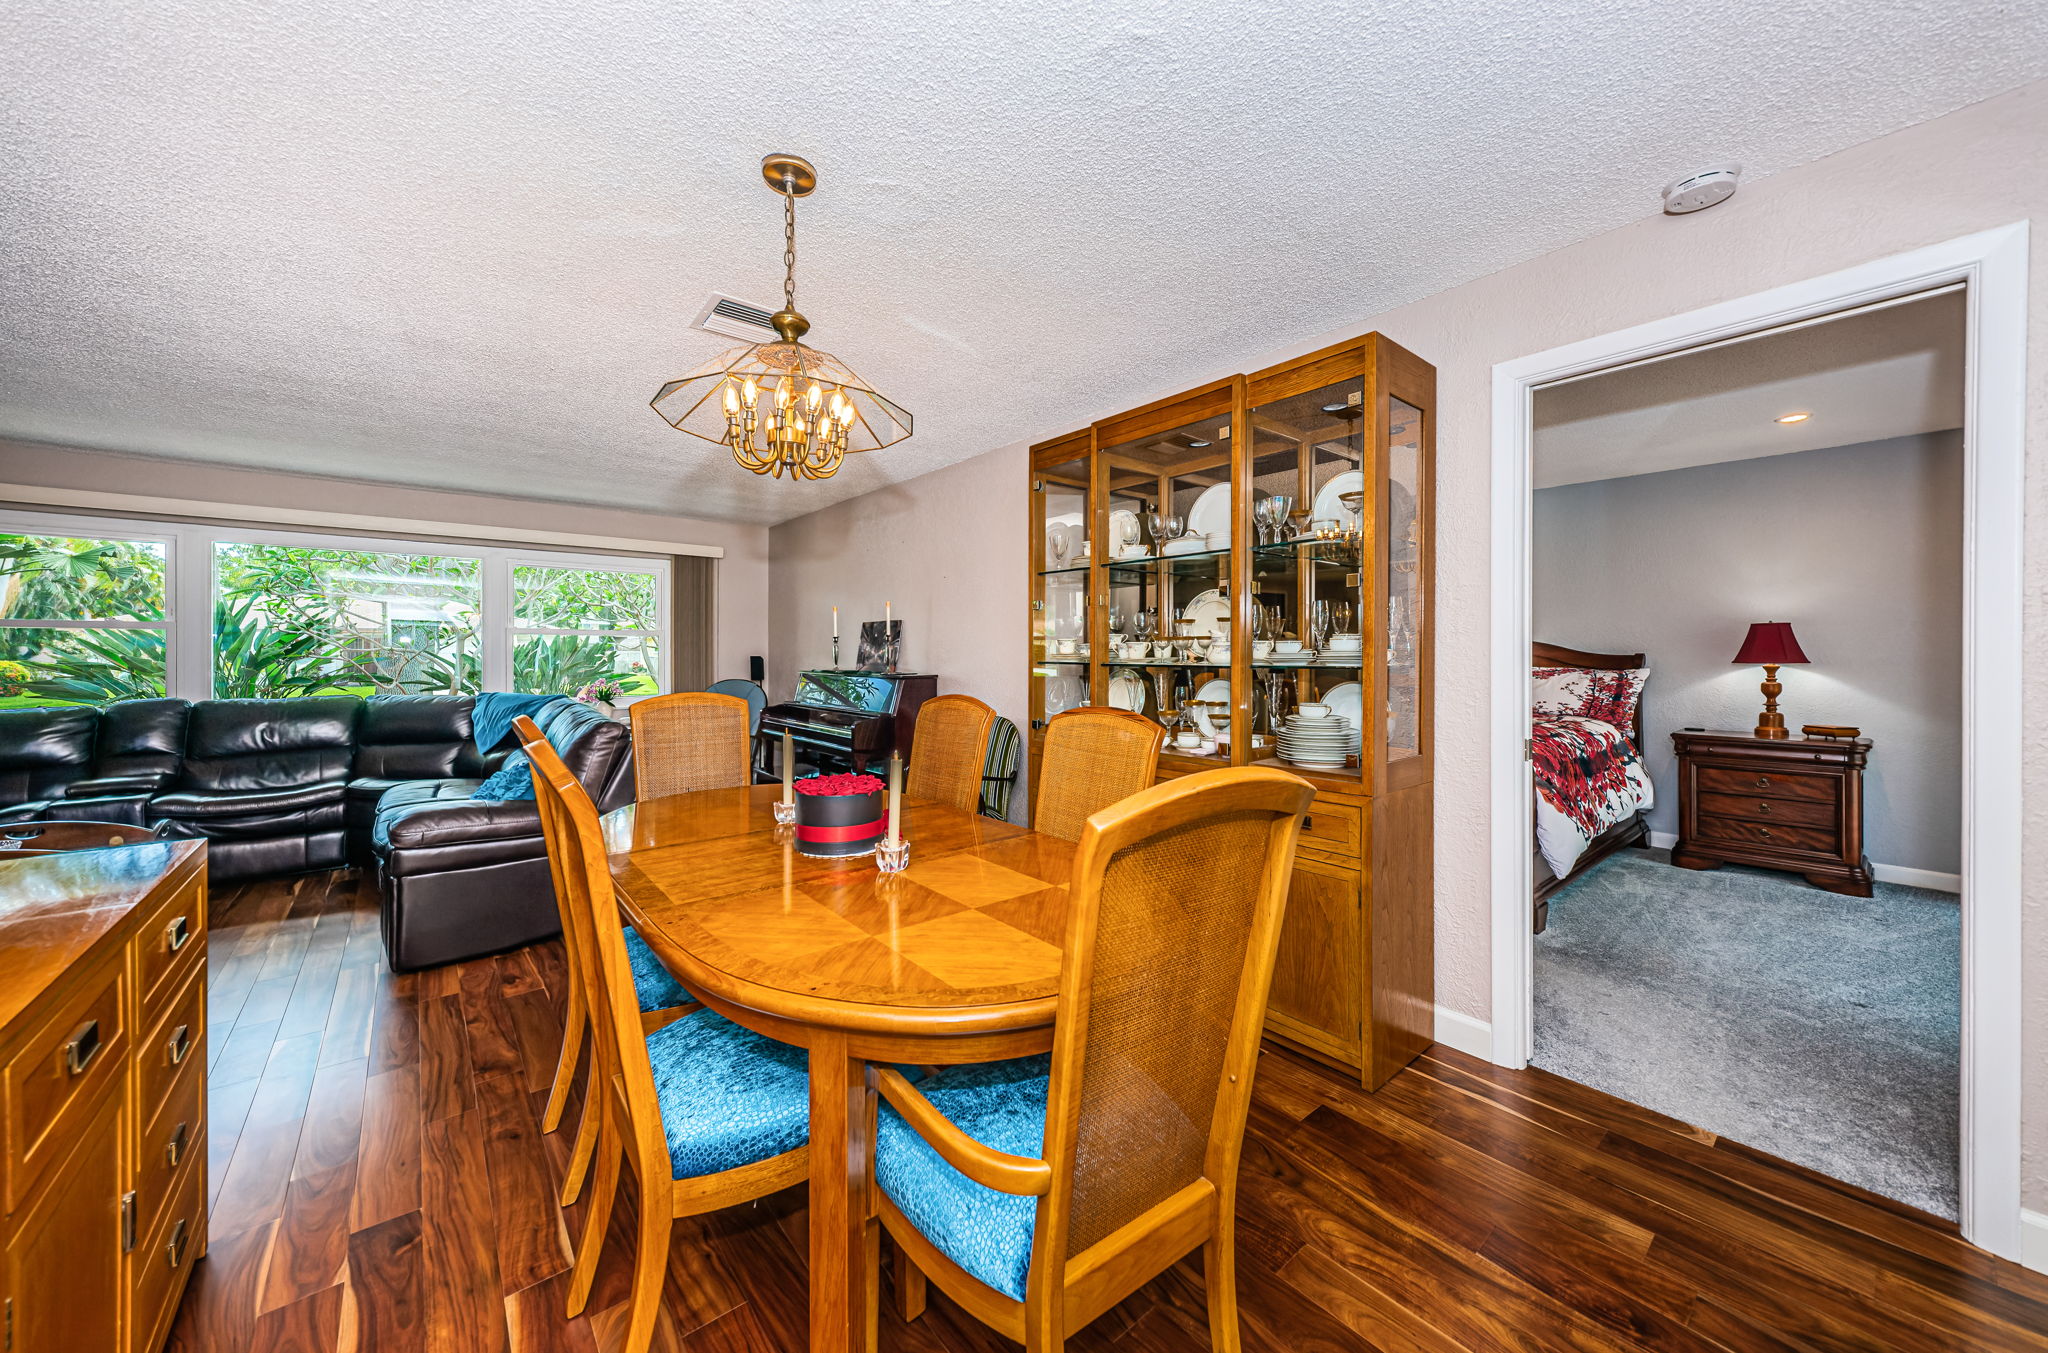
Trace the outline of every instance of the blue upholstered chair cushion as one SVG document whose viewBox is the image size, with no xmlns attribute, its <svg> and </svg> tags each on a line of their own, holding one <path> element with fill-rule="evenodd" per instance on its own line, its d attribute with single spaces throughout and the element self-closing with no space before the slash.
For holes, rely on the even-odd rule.
<svg viewBox="0 0 2048 1353">
<path fill-rule="evenodd" d="M 709 1010 L 701 1010 L 649 1034 L 646 1041 L 675 1178 L 699 1177 L 764 1161 L 806 1144 L 808 1137 L 808 1076 L 805 1050 L 757 1035 Z"/>
<path fill-rule="evenodd" d="M 663 1010 L 688 1003 L 693 999 L 632 926 L 623 926 L 623 934 L 639 1008 L 644 1012 Z"/>
<path fill-rule="evenodd" d="M 898 1210 L 940 1251 L 979 1281 L 1017 1301 L 1023 1300 L 1030 1262 L 1037 1198 L 1004 1194 L 973 1182 L 949 1165 L 886 1101 L 880 1105 L 875 1166 L 877 1182 Z M 997 1151 L 1032 1158 L 1042 1157 L 1050 1058 L 1046 1055 L 1007 1061 L 941 1068 L 918 1087 L 938 1110 L 965 1133 Z"/>
</svg>

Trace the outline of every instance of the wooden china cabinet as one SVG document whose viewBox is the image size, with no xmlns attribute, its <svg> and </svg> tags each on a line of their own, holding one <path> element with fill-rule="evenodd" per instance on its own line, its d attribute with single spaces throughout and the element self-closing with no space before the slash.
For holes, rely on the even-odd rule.
<svg viewBox="0 0 2048 1353">
<path fill-rule="evenodd" d="M 1269 1036 L 1354 1071 L 1374 1089 L 1433 1041 L 1433 972 L 1431 691 L 1435 368 L 1376 333 L 1271 368 L 1230 378 L 1120 414 L 1032 448 L 1029 481 L 1031 724 L 1034 769 L 1046 718 L 1084 703 L 1136 708 L 1170 726 L 1161 779 L 1226 765 L 1277 764 L 1306 777 L 1319 791 L 1303 832 L 1266 1025 Z M 1350 729 L 1334 749 L 1323 727 L 1337 717 Z M 1324 720 L 1303 719 L 1302 704 L 1325 706 Z"/>
</svg>

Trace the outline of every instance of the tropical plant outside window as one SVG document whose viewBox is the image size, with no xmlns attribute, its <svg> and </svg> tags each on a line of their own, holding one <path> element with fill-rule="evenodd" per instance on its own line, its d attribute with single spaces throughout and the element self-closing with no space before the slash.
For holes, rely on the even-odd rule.
<svg viewBox="0 0 2048 1353">
<path fill-rule="evenodd" d="M 588 683 L 605 677 L 617 681 L 628 698 L 658 693 L 660 602 L 656 575 L 645 572 L 520 564 L 513 567 L 513 689 L 520 692 L 572 695 Z"/>
<path fill-rule="evenodd" d="M 611 679 L 630 697 L 659 692 L 663 575 L 659 568 L 592 568 L 508 559 L 504 553 L 450 554 L 211 539 L 187 527 L 169 527 L 162 540 L 88 538 L 57 533 L 0 533 L 0 708 L 162 697 L 170 686 L 189 696 L 272 698 L 338 693 L 473 693 L 485 685 L 487 635 L 493 636 L 497 681 L 523 692 L 572 694 L 594 680 Z M 170 566 L 212 569 L 210 582 L 181 595 L 212 602 L 178 623 L 171 614 Z M 511 582 L 485 615 L 485 574 Z M 169 664 L 174 630 L 179 654 L 174 680 Z"/>
<path fill-rule="evenodd" d="M 0 707 L 90 703 L 164 696 L 166 689 L 166 549 L 163 542 L 97 539 L 0 533 Z"/>
<path fill-rule="evenodd" d="M 473 558 L 222 542 L 215 545 L 213 694 L 217 698 L 274 698 L 317 694 L 474 693 L 481 685 L 481 563 Z"/>
</svg>

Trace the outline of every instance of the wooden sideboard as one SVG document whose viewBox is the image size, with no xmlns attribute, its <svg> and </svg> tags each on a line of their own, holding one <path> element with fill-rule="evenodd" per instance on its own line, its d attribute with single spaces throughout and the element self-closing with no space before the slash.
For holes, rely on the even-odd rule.
<svg viewBox="0 0 2048 1353">
<path fill-rule="evenodd" d="M 0 859 L 0 1114 L 4 1114 L 4 1147 L 0 1153 L 0 1310 L 5 1348 L 27 1353 L 144 1353 L 162 1346 L 189 1274 L 206 1244 L 206 860 L 204 843 L 188 840 Z"/>
</svg>

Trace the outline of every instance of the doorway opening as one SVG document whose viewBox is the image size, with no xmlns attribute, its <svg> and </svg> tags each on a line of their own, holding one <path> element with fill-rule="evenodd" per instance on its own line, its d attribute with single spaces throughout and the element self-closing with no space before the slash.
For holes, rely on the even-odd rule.
<svg viewBox="0 0 2048 1353">
<path fill-rule="evenodd" d="M 1961 966 L 1959 1217 L 1964 1236 L 1994 1253 L 2020 1257 L 2019 857 L 2019 717 L 2026 228 L 2021 223 L 1502 364 L 1495 369 L 1492 755 L 1493 769 L 1493 1061 L 1526 1066 L 1535 1047 L 1533 888 L 1534 823 L 1530 809 L 1531 654 L 1534 641 L 1531 548 L 1538 390 L 1543 386 L 1803 326 L 1962 284 L 1964 336 L 1961 460 L 1961 737 L 1959 855 Z"/>
</svg>

